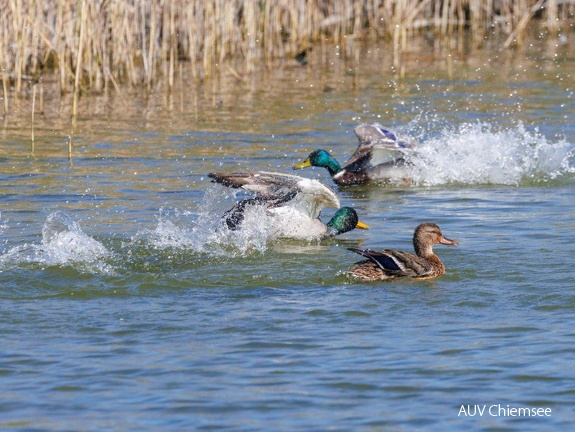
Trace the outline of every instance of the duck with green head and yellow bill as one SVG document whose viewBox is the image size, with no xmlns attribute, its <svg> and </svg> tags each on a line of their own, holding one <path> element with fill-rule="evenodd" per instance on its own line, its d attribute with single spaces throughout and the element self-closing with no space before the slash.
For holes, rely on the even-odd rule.
<svg viewBox="0 0 575 432">
<path fill-rule="evenodd" d="M 254 197 L 242 200 L 224 214 L 224 220 L 229 229 L 233 230 L 240 229 L 246 209 L 252 206 L 260 206 L 266 210 L 265 214 L 269 219 L 272 231 L 271 236 L 275 238 L 286 238 L 311 240 L 334 236 L 350 231 L 356 228 L 369 229 L 367 225 L 360 221 L 355 210 L 350 207 L 341 207 L 339 199 L 332 189 L 318 181 L 297 176 L 273 172 L 256 171 L 256 172 L 224 173 L 212 173 L 208 174 L 212 181 L 228 187 L 240 188 L 255 195 Z M 338 209 L 330 221 L 325 224 L 320 220 L 320 212 L 326 208 L 334 208 Z"/>
<path fill-rule="evenodd" d="M 398 139 L 396 135 L 377 123 L 365 123 L 356 127 L 354 131 L 358 138 L 359 144 L 355 152 L 343 166 L 328 152 L 322 149 L 313 151 L 304 161 L 295 165 L 293 169 L 300 169 L 313 166 L 326 168 L 334 182 L 341 186 L 368 183 L 374 181 L 403 181 L 409 177 L 407 155 L 414 150 L 415 144 Z"/>
</svg>

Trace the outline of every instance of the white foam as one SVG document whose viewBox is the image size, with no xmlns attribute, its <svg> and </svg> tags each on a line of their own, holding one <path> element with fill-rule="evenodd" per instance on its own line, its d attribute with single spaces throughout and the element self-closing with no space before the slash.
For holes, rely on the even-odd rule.
<svg viewBox="0 0 575 432">
<path fill-rule="evenodd" d="M 49 215 L 42 229 L 42 243 L 52 260 L 57 263 L 62 263 L 82 261 L 92 261 L 100 259 L 107 256 L 109 252 L 104 245 L 84 233 L 78 224 L 66 214 L 62 212 L 56 212 Z"/>
<path fill-rule="evenodd" d="M 222 218 L 223 214 L 237 202 L 236 196 L 237 191 L 219 186 L 214 186 L 206 189 L 203 200 L 199 205 L 197 213 L 193 214 L 176 210 L 170 211 L 164 209 L 160 210 L 155 228 L 138 233 L 138 237 L 142 237 L 154 247 L 160 249 L 172 248 L 190 250 L 196 252 L 208 252 L 214 255 L 243 255 L 257 251 L 262 252 L 266 250 L 271 231 L 269 221 L 265 214 L 265 209 L 257 206 L 247 206 L 244 213 L 244 219 L 239 230 L 229 230 Z"/>
<path fill-rule="evenodd" d="M 420 139 L 421 144 L 416 153 L 410 155 L 409 161 L 414 165 L 410 168 L 412 181 L 419 185 L 430 186 L 454 183 L 467 184 L 497 184 L 516 185 L 529 181 L 543 182 L 555 179 L 563 175 L 575 173 L 575 146 L 564 140 L 550 142 L 536 130 L 530 132 L 520 123 L 513 127 L 505 129 L 497 129 L 493 125 L 479 122 L 462 124 L 456 127 L 445 127 L 438 136 Z"/>
<path fill-rule="evenodd" d="M 48 216 L 42 229 L 42 244 L 26 244 L 14 247 L 0 257 L 0 263 L 1 267 L 25 264 L 37 264 L 43 266 L 70 266 L 78 267 L 82 270 L 93 272 L 109 272 L 110 268 L 103 260 L 111 255 L 108 249 L 101 243 L 84 233 L 76 222 L 72 220 L 70 216 L 63 212 L 57 211 Z"/>
</svg>

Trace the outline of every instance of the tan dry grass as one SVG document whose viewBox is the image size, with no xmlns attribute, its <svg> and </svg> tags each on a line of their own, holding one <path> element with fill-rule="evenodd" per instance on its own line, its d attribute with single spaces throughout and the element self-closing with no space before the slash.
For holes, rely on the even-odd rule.
<svg viewBox="0 0 575 432">
<path fill-rule="evenodd" d="M 410 40 L 423 30 L 430 31 L 439 39 L 469 30 L 475 44 L 480 46 L 490 35 L 505 36 L 503 47 L 521 44 L 523 31 L 536 17 L 554 35 L 561 30 L 561 26 L 573 22 L 575 11 L 575 0 L 344 0 L 77 0 L 0 0 L 0 55 L 5 112 L 8 108 L 9 88 L 13 88 L 17 97 L 26 82 L 34 82 L 47 71 L 57 71 L 61 92 L 108 91 L 110 83 L 117 88 L 119 82 L 150 88 L 155 82 L 165 78 L 169 89 L 173 88 L 180 62 L 190 62 L 193 79 L 205 79 L 220 70 L 235 70 L 239 75 L 252 72 L 261 64 L 271 67 L 277 59 L 292 55 L 316 42 L 344 44 L 347 37 L 384 38 L 392 41 L 397 59 Z M 223 62 L 232 62 L 226 68 L 222 68 Z"/>
</svg>

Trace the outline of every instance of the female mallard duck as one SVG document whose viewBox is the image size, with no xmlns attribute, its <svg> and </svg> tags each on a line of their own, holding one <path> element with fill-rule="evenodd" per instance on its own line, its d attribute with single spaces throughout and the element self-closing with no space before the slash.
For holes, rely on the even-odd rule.
<svg viewBox="0 0 575 432">
<path fill-rule="evenodd" d="M 238 229 L 244 217 L 244 212 L 247 206 L 262 206 L 266 209 L 274 230 L 272 237 L 302 239 L 317 239 L 337 235 L 351 230 L 355 228 L 368 229 L 369 227 L 360 221 L 355 210 L 349 207 L 340 208 L 340 203 L 335 191 L 316 180 L 308 179 L 293 175 L 262 171 L 256 172 L 232 173 L 212 173 L 208 174 L 212 181 L 230 187 L 239 188 L 255 194 L 255 198 L 246 199 L 239 202 L 224 215 L 227 226 L 232 230 Z M 319 218 L 321 210 L 325 208 L 335 208 L 339 209 L 328 223 L 324 224 Z"/>
<path fill-rule="evenodd" d="M 323 167 L 328 170 L 334 182 L 339 185 L 365 184 L 371 181 L 402 180 L 408 177 L 406 167 L 407 163 L 405 158 L 406 154 L 414 150 L 414 144 L 398 140 L 395 134 L 385 129 L 378 123 L 365 123 L 356 127 L 354 131 L 358 138 L 359 144 L 356 150 L 348 161 L 341 167 L 337 160 L 324 150 L 317 150 L 311 153 L 306 160 L 294 166 L 294 170 L 312 166 Z"/>
<path fill-rule="evenodd" d="M 369 259 L 357 263 L 348 270 L 348 275 L 367 281 L 384 280 L 402 277 L 409 277 L 419 279 L 429 279 L 445 274 L 445 267 L 441 261 L 433 252 L 432 247 L 436 244 L 455 246 L 458 242 L 444 237 L 438 225 L 432 222 L 421 223 L 416 229 L 413 238 L 413 243 L 416 255 L 407 252 L 391 250 L 376 251 L 353 248 L 348 249 Z"/>
</svg>

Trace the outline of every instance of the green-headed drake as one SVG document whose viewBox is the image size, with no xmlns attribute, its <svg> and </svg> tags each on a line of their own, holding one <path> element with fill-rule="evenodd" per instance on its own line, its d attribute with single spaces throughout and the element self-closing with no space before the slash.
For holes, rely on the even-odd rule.
<svg viewBox="0 0 575 432">
<path fill-rule="evenodd" d="M 373 181 L 404 180 L 409 177 L 407 166 L 406 155 L 414 150 L 415 145 L 398 139 L 394 133 L 386 129 L 380 123 L 365 123 L 356 127 L 354 131 L 358 138 L 359 144 L 356 150 L 351 157 L 342 167 L 336 159 L 328 152 L 324 150 L 313 151 L 306 160 L 294 166 L 294 170 L 314 166 L 326 168 L 335 183 L 342 186 L 344 185 L 363 184 Z"/>
<path fill-rule="evenodd" d="M 356 278 L 368 281 L 387 280 L 402 277 L 409 277 L 417 279 L 429 279 L 445 274 L 445 267 L 441 260 L 433 253 L 432 246 L 438 244 L 454 246 L 459 242 L 444 237 L 438 225 L 432 222 L 427 222 L 419 225 L 415 230 L 413 240 L 415 254 L 394 250 L 375 251 L 367 249 L 348 248 L 352 251 L 369 259 L 357 263 L 350 268 L 347 273 Z"/>
<path fill-rule="evenodd" d="M 260 172 L 224 173 L 212 173 L 208 174 L 212 181 L 233 188 L 240 188 L 254 194 L 254 198 L 246 199 L 239 202 L 223 216 L 229 229 L 234 230 L 239 228 L 244 217 L 244 212 L 247 206 L 263 206 L 266 210 L 266 215 L 270 217 L 274 237 L 281 238 L 306 239 L 318 239 L 332 236 L 347 232 L 355 228 L 368 229 L 369 227 L 360 221 L 355 210 L 349 207 L 340 208 L 340 203 L 335 191 L 316 180 L 280 173 L 258 171 Z M 319 218 L 321 211 L 325 208 L 334 208 L 339 209 L 328 223 L 324 224 Z"/>
</svg>

